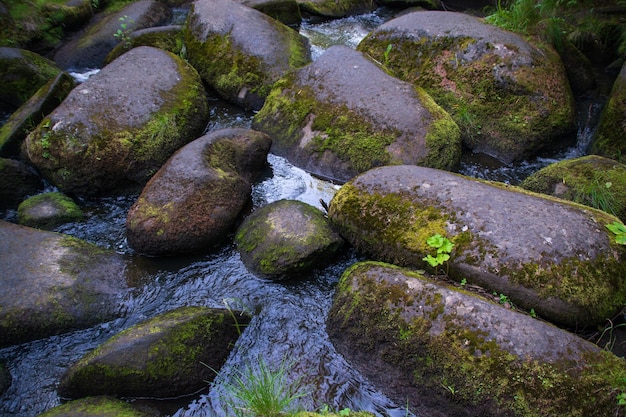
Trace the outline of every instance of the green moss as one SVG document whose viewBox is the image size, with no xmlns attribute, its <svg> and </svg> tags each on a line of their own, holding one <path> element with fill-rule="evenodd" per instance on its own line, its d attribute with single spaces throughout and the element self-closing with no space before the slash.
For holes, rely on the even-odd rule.
<svg viewBox="0 0 626 417">
<path fill-rule="evenodd" d="M 55 407 L 39 415 L 41 417 L 61 417 L 69 415 L 97 415 L 103 417 L 147 417 L 150 415 L 132 406 L 132 405 L 121 400 L 105 397 L 91 397 L 74 401 Z"/>
<path fill-rule="evenodd" d="M 83 213 L 79 206 L 69 197 L 59 192 L 51 192 L 40 194 L 29 198 L 23 202 L 18 207 L 18 222 L 21 224 L 36 227 L 52 227 L 64 223 L 79 221 L 83 219 Z M 50 213 L 46 212 L 47 216 L 43 216 L 37 212 L 36 208 L 42 206 L 51 206 L 54 212 Z"/>
</svg>

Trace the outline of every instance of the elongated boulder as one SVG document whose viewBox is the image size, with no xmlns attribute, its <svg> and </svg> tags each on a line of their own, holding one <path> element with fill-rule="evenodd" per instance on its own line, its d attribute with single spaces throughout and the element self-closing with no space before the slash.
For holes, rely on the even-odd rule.
<svg viewBox="0 0 626 417">
<path fill-rule="evenodd" d="M 459 163 L 461 152 L 460 132 L 453 120 L 423 90 L 390 76 L 360 53 L 343 46 L 332 46 L 313 63 L 277 82 L 264 107 L 253 118 L 253 128 L 269 133 L 273 140 L 272 152 L 287 158 L 292 163 L 314 174 L 344 182 L 356 175 L 375 166 L 397 164 L 415 164 L 450 170 Z"/>
<path fill-rule="evenodd" d="M 234 128 L 214 131 L 190 143 L 175 153 L 147 184 L 127 215 L 126 228 L 128 244 L 139 253 L 156 256 L 204 251 L 223 241 L 248 201 L 252 192 L 250 182 L 267 164 L 267 157 L 272 141 L 266 134 L 247 129 Z"/>
<path fill-rule="evenodd" d="M 509 297 L 515 305 L 528 310 L 533 309 L 542 317 L 565 326 L 581 328 L 603 322 L 617 313 L 626 302 L 626 247 L 615 243 L 615 237 L 605 226 L 618 218 L 598 210 L 522 190 L 516 187 L 482 181 L 443 171 L 413 166 L 376 168 L 357 177 L 340 189 L 329 204 L 329 216 L 345 239 L 375 259 L 417 268 L 429 267 L 422 259 L 433 252 L 426 239 L 438 233 L 454 243 L 451 258 L 443 268 L 452 279 L 459 281 L 463 279 Z"/>
<path fill-rule="evenodd" d="M 168 398 L 192 394 L 205 387 L 210 383 L 227 358 L 230 351 L 245 326 L 250 320 L 249 316 L 236 311 L 191 306 L 178 308 L 135 325 L 119 333 L 82 358 L 65 372 L 59 383 L 58 392 L 64 398 L 79 398 L 98 395 L 108 395 L 126 397 Z"/>
<path fill-rule="evenodd" d="M 478 297 L 468 292 L 429 279 L 418 273 L 381 263 L 366 262 L 353 265 L 341 277 L 327 321 L 328 334 L 338 350 L 386 394 L 400 403 L 408 402 L 409 407 L 416 415 L 465 417 L 482 416 L 538 417 L 543 416 L 592 416 L 603 417 L 622 414 L 617 396 L 626 390 L 626 364 L 623 360 L 585 340 L 547 323 Z"/>
<path fill-rule="evenodd" d="M 127 262 L 113 251 L 106 250 L 84 241 L 65 235 L 25 227 L 2 221 L 0 225 L 0 263 L 2 270 L 0 277 L 0 321 L 0 347 L 26 342 L 102 323 L 123 316 L 119 303 L 129 290 L 126 279 Z"/>
<path fill-rule="evenodd" d="M 274 83 L 287 72 L 311 62 L 308 40 L 292 29 L 257 10 L 250 8 L 231 0 L 197 0 L 192 5 L 185 31 L 185 42 L 187 46 L 188 60 L 198 71 L 205 82 L 213 88 L 224 98 L 247 109 L 259 110 Z"/>
<path fill-rule="evenodd" d="M 246 218 L 239 228 L 235 238 L 242 260 L 247 267 L 260 275 L 274 279 L 283 279 L 299 275 L 328 262 L 343 245 L 343 239 L 332 228 L 329 221 L 319 209 L 303 202 L 292 200 L 280 200 L 262 207 Z"/>
<path fill-rule="evenodd" d="M 25 140 L 27 156 L 43 175 L 64 192 L 82 195 L 102 194 L 117 189 L 137 188 L 143 185 L 178 148 L 198 137 L 208 120 L 206 93 L 197 72 L 178 56 L 152 47 L 137 47 L 121 56 L 71 92 L 61 105 L 45 118 Z"/>
<path fill-rule="evenodd" d="M 593 153 L 607 157 L 624 163 L 626 160 L 626 146 L 623 139 L 626 134 L 626 64 L 625 62 L 613 86 L 608 101 L 603 110 L 590 148 Z"/>
<path fill-rule="evenodd" d="M 595 155 L 590 155 L 562 161 L 549 165 L 530 175 L 519 185 L 523 188 L 535 192 L 542 193 L 583 204 L 605 211 L 618 217 L 622 222 L 626 222 L 626 165 L 611 159 Z"/>
<path fill-rule="evenodd" d="M 453 118 L 461 128 L 464 145 L 473 150 L 491 155 L 505 162 L 518 160 L 546 148 L 557 146 L 562 139 L 575 131 L 575 119 L 574 102 L 565 71 L 557 53 L 545 44 L 540 48 L 531 44 L 519 35 L 498 28 L 467 14 L 437 11 L 418 11 L 395 18 L 372 31 L 357 48 L 382 63 L 399 78 L 424 88 Z"/>
</svg>

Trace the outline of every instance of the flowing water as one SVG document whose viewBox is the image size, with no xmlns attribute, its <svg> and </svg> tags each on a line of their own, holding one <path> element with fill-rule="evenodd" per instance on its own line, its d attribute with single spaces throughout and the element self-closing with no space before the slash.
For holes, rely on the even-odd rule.
<svg viewBox="0 0 626 417">
<path fill-rule="evenodd" d="M 180 306 L 197 305 L 245 310 L 253 314 L 253 319 L 242 334 L 229 358 L 211 386 L 194 397 L 156 403 L 165 414 L 178 417 L 225 416 L 223 397 L 238 371 L 261 360 L 271 368 L 277 369 L 288 360 L 287 378 L 300 386 L 300 404 L 309 410 L 325 406 L 332 409 L 368 410 L 379 416 L 398 416 L 413 415 L 400 404 L 392 403 L 336 352 L 325 331 L 325 319 L 331 304 L 335 285 L 347 266 L 358 260 L 357 255 L 349 250 L 333 265 L 315 271 L 309 278 L 292 281 L 276 282 L 261 279 L 246 271 L 231 240 L 218 250 L 203 256 L 145 261 L 134 255 L 125 240 L 125 215 L 137 196 L 123 196 L 82 202 L 87 220 L 65 225 L 55 230 L 98 244 L 128 256 L 144 269 L 146 275 L 120 307 L 121 318 L 89 328 L 0 350 L 0 360 L 7 364 L 13 379 L 9 390 L 1 397 L 0 416 L 31 417 L 59 404 L 55 386 L 66 369 L 84 355 L 120 331 L 140 321 Z M 255 208 L 279 199 L 297 199 L 321 208 L 319 200 L 329 201 L 339 186 L 314 178 L 276 155 L 269 155 L 270 168 L 254 186 L 252 198 Z M 304 22 L 300 31 L 312 40 L 314 58 L 330 45 L 343 44 L 354 46 L 372 29 L 393 15 L 390 11 L 382 9 L 374 13 L 326 22 Z M 555 156 L 539 158 L 512 166 L 505 166 L 468 153 L 459 172 L 473 176 L 513 183 L 552 161 L 584 154 L 592 130 L 584 117 L 577 145 Z M 208 131 L 229 127 L 250 127 L 251 114 L 217 99 L 211 99 L 212 113 Z M 591 104 L 588 111 L 594 118 L 601 106 Z M 3 218 L 14 221 L 16 212 L 7 212 Z"/>
</svg>

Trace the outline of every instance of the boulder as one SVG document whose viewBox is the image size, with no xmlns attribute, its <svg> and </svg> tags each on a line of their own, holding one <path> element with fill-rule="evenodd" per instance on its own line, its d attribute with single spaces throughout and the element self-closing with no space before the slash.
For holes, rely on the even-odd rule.
<svg viewBox="0 0 626 417">
<path fill-rule="evenodd" d="M 42 180 L 32 168 L 22 162 L 11 159 L 0 158 L 0 209 L 13 209 L 17 208 L 19 204 L 29 196 L 36 194 L 43 186 Z"/>
<path fill-rule="evenodd" d="M 67 96 L 76 85 L 75 80 L 68 74 L 61 71 L 58 75 L 49 81 L 43 86 L 11 115 L 4 125 L 0 126 L 0 156 L 7 157 L 18 156 L 24 139 L 33 127 L 40 123 L 43 118 L 57 107 Z"/>
<path fill-rule="evenodd" d="M 446 237 L 454 244 L 448 262 L 441 268 L 454 280 L 475 284 L 508 297 L 515 305 L 528 311 L 532 309 L 543 318 L 567 327 L 581 329 L 604 322 L 619 312 L 626 300 L 626 247 L 615 242 L 615 235 L 605 227 L 618 219 L 599 210 L 529 192 L 517 187 L 488 182 L 429 168 L 413 166 L 398 166 L 373 169 L 357 177 L 342 187 L 330 202 L 329 217 L 344 238 L 374 259 L 416 268 L 428 268 L 424 258 L 435 253 L 426 240 L 437 234 Z"/>
<path fill-rule="evenodd" d="M 2 89 L 0 89 L 0 104 L 16 108 L 22 105 L 29 99 L 43 86 L 52 79 L 54 79 L 61 71 L 54 62 L 35 53 L 27 50 L 15 48 L 4 47 L 0 47 L 0 85 L 2 85 Z"/>
<path fill-rule="evenodd" d="M 93 18 L 91 23 L 83 31 L 79 32 L 55 51 L 53 58 L 58 66 L 66 70 L 73 69 L 75 70 L 101 68 L 106 57 L 118 43 L 128 43 L 130 33 L 136 30 L 159 25 L 170 17 L 171 11 L 162 2 L 154 0 L 140 0 L 132 2 L 120 10 L 113 13 L 100 12 Z M 128 44 L 128 49 L 132 45 Z"/>
<path fill-rule="evenodd" d="M 250 316 L 232 310 L 190 306 L 178 308 L 137 324 L 119 333 L 82 358 L 68 369 L 61 378 L 58 389 L 59 395 L 66 398 L 79 398 L 98 395 L 132 397 L 169 398 L 192 394 L 207 387 L 223 364 L 241 333 L 241 328 L 249 324 Z"/>
<path fill-rule="evenodd" d="M 451 169 L 459 164 L 461 153 L 461 141 L 458 127 L 446 112 L 441 109 L 424 90 L 390 76 L 360 53 L 344 46 L 332 46 L 314 62 L 277 82 L 261 111 L 254 116 L 252 128 L 268 133 L 273 139 L 272 152 L 285 157 L 292 163 L 316 175 L 344 182 L 356 175 L 376 166 L 398 164 L 413 164 L 445 169 Z"/>
<path fill-rule="evenodd" d="M 292 200 L 279 200 L 257 210 L 245 219 L 237 231 L 235 239 L 242 261 L 252 271 L 264 277 L 275 279 L 283 279 L 303 274 L 317 266 L 323 265 L 330 261 L 343 244 L 343 240 L 332 228 L 327 218 L 319 209 L 303 202 Z"/>
<path fill-rule="evenodd" d="M 185 41 L 187 48 L 189 62 L 197 69 L 203 80 L 225 99 L 247 109 L 259 110 L 274 83 L 286 73 L 310 62 L 309 41 L 297 32 L 263 13 L 231 0 L 197 0 L 192 5 L 185 31 Z"/>
<path fill-rule="evenodd" d="M 461 128 L 464 145 L 473 151 L 489 154 L 507 163 L 522 159 L 541 150 L 562 146 L 564 138 L 575 136 L 575 115 L 574 102 L 566 74 L 558 54 L 547 45 L 535 46 L 521 36 L 490 25 L 478 18 L 462 13 L 435 11 L 416 11 L 393 19 L 375 29 L 359 44 L 358 49 L 382 63 L 399 78 L 424 88 L 453 118 Z"/>
<path fill-rule="evenodd" d="M 522 181 L 520 187 L 531 191 L 550 195 L 590 206 L 614 215 L 619 218 L 622 222 L 626 222 L 626 166 L 614 160 L 596 155 L 590 155 L 582 157 L 561 161 L 550 165 L 532 174 Z"/>
<path fill-rule="evenodd" d="M 0 264 L 3 272 L 0 276 L 0 286 L 4 289 L 0 293 L 0 347 L 9 346 L 95 325 L 122 316 L 120 304 L 128 289 L 125 276 L 126 260 L 112 251 L 100 248 L 90 243 L 65 235 L 44 231 L 0 221 Z"/>
<path fill-rule="evenodd" d="M 339 1 L 317 0 L 296 0 L 299 7 L 303 13 L 320 16 L 334 18 L 344 17 L 349 15 L 353 15 L 370 12 L 376 9 L 377 3 L 367 0 L 343 0 Z M 427 3 L 430 1 L 426 0 L 423 2 Z"/>
<path fill-rule="evenodd" d="M 137 47 L 121 56 L 71 92 L 61 105 L 48 115 L 26 139 L 26 155 L 41 172 L 63 192 L 84 195 L 102 194 L 118 189 L 136 188 L 145 184 L 175 150 L 197 137 L 203 130 L 208 118 L 206 93 L 197 72 L 178 56 L 153 47 Z"/>
<path fill-rule="evenodd" d="M 302 18 L 300 9 L 296 0 L 238 0 L 241 4 L 255 9 L 275 19 L 288 26 L 296 27 L 300 25 Z"/>
<path fill-rule="evenodd" d="M 140 409 L 128 402 L 113 398 L 104 396 L 90 397 L 68 402 L 53 408 L 37 416 L 38 417 L 122 417 L 156 417 L 158 414 Z"/>
<path fill-rule="evenodd" d="M 266 134 L 246 129 L 233 128 L 215 131 L 195 140 L 175 153 L 147 184 L 137 200 L 130 209 L 126 221 L 127 240 L 130 247 L 141 253 L 153 256 L 205 251 L 223 241 L 234 225 L 237 218 L 250 199 L 251 193 L 251 181 L 267 164 L 267 155 L 272 142 Z"/>
<path fill-rule="evenodd" d="M 11 384 L 12 378 L 9 370 L 4 362 L 0 362 L 0 396 L 2 396 L 9 387 Z"/>
<path fill-rule="evenodd" d="M 590 152 L 616 160 L 622 163 L 626 161 L 626 145 L 623 139 L 626 135 L 626 64 L 625 62 L 613 86 L 608 101 L 602 111 L 601 116 L 590 147 Z"/>
<path fill-rule="evenodd" d="M 128 41 L 132 47 L 145 46 L 149 46 L 168 51 L 186 60 L 186 47 L 184 43 L 182 34 L 183 26 L 179 25 L 170 25 L 146 28 L 134 31 L 128 35 Z M 114 60 L 128 51 L 128 46 L 122 42 L 117 45 L 106 57 L 103 64 L 107 65 Z"/>
<path fill-rule="evenodd" d="M 327 329 L 332 342 L 340 353 L 391 399 L 407 405 L 416 415 L 465 417 L 484 416 L 592 416 L 603 417 L 622 414 L 616 397 L 626 390 L 626 364 L 624 360 L 579 337 L 540 320 L 481 298 L 472 293 L 428 278 L 417 272 L 375 262 L 363 262 L 354 265 L 345 271 L 339 282 L 327 320 Z"/>
<path fill-rule="evenodd" d="M 58 192 L 49 192 L 33 196 L 27 199 L 20 204 L 17 209 L 18 223 L 22 225 L 42 229 L 50 230 L 62 224 L 66 223 L 79 221 L 83 219 L 83 214 L 80 208 L 70 197 Z"/>
<path fill-rule="evenodd" d="M 67 0 L 64 2 L 47 2 L 43 4 L 41 10 L 44 15 L 49 17 L 48 22 L 55 27 L 60 27 L 65 31 L 69 31 L 76 30 L 88 23 L 94 12 L 94 9 L 97 8 L 98 1 L 88 0 Z"/>
</svg>

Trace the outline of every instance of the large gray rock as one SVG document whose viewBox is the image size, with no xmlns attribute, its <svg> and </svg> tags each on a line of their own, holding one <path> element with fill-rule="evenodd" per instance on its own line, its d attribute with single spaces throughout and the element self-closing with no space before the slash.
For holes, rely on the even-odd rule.
<svg viewBox="0 0 626 417">
<path fill-rule="evenodd" d="M 616 243 L 614 235 L 605 227 L 618 219 L 599 210 L 533 193 L 503 184 L 491 183 L 442 171 L 416 166 L 398 166 L 374 169 L 357 177 L 338 191 L 329 205 L 329 216 L 345 239 L 377 260 L 418 268 L 428 268 L 423 258 L 434 253 L 426 240 L 437 233 L 455 243 L 449 262 L 441 268 L 454 280 L 463 280 L 507 296 L 518 306 L 527 310 L 533 309 L 542 317 L 553 322 L 578 329 L 601 323 L 614 316 L 626 302 L 626 247 Z"/>
<path fill-rule="evenodd" d="M 0 347 L 17 344 L 86 327 L 120 317 L 123 313 L 120 309 L 120 302 L 128 290 L 125 272 L 127 262 L 120 256 L 113 252 L 69 236 L 30 228 L 0 221 L 0 263 L 2 270 L 0 277 L 0 325 Z"/>
<path fill-rule="evenodd" d="M 132 2 L 119 11 L 109 14 L 99 13 L 92 19 L 93 23 L 84 30 L 76 34 L 70 41 L 63 44 L 55 53 L 53 59 L 63 69 L 72 69 L 101 68 L 106 57 L 117 44 L 126 42 L 133 31 L 158 25 L 168 19 L 171 13 L 169 9 L 161 2 L 153 0 L 140 0 Z M 116 36 L 120 30 L 120 35 Z"/>
<path fill-rule="evenodd" d="M 59 383 L 58 393 L 65 398 L 77 398 L 100 395 L 128 397 L 170 398 L 195 393 L 210 383 L 227 358 L 245 325 L 249 323 L 251 316 L 235 311 L 192 306 L 178 308 L 135 325 L 119 333 L 82 358 L 65 372 Z"/>
<path fill-rule="evenodd" d="M 189 62 L 197 69 L 203 80 L 226 99 L 247 109 L 259 110 L 274 83 L 286 73 L 311 61 L 308 40 L 295 31 L 276 20 L 258 11 L 231 0 L 198 0 L 193 3 L 186 28 L 185 35 Z"/>
<path fill-rule="evenodd" d="M 396 164 L 415 164 L 450 170 L 459 163 L 461 152 L 460 131 L 451 117 L 436 104 L 424 90 L 390 76 L 360 53 L 344 46 L 332 46 L 314 62 L 277 82 L 261 111 L 253 119 L 253 128 L 269 133 L 273 140 L 272 152 L 287 158 L 291 163 L 317 175 L 345 182 L 355 175 L 376 166 Z"/>
<path fill-rule="evenodd" d="M 481 298 L 467 291 L 425 277 L 419 273 L 380 263 L 365 262 L 353 265 L 341 277 L 327 321 L 329 336 L 339 351 L 381 390 L 399 403 L 406 404 L 417 415 L 444 417 L 507 416 L 513 417 L 544 416 L 612 416 L 620 407 L 615 396 L 624 391 L 623 383 L 617 375 L 623 375 L 626 364 L 623 360 L 583 339 L 547 323 Z"/>
<path fill-rule="evenodd" d="M 316 267 L 328 263 L 343 245 L 343 239 L 332 228 L 329 221 L 320 210 L 303 202 L 292 200 L 280 200 L 262 207 L 247 217 L 238 229 L 235 240 L 244 264 L 254 272 L 273 279 L 284 279 L 300 275 Z"/>
<path fill-rule="evenodd" d="M 573 136 L 575 129 L 574 103 L 566 74 L 558 54 L 544 43 L 541 47 L 535 46 L 519 35 L 498 28 L 467 14 L 437 11 L 416 11 L 393 19 L 375 29 L 359 44 L 358 49 L 382 63 L 398 77 L 425 89 L 454 119 L 462 129 L 464 145 L 476 152 L 483 152 L 506 162 L 518 160 L 544 149 L 562 145 L 562 139 Z"/>
<path fill-rule="evenodd" d="M 178 56 L 152 47 L 137 47 L 121 56 L 71 92 L 61 105 L 48 115 L 26 139 L 26 154 L 32 163 L 53 183 L 66 193 L 89 195 L 142 186 L 178 148 L 198 137 L 206 125 L 208 114 L 206 94 L 197 72 Z"/>
<path fill-rule="evenodd" d="M 130 209 L 126 220 L 127 238 L 130 247 L 141 253 L 151 255 L 169 255 L 193 252 L 206 251 L 222 241 L 233 227 L 238 216 L 251 197 L 251 181 L 267 164 L 267 157 L 271 144 L 271 139 L 263 133 L 245 129 L 225 129 L 212 132 L 186 145 L 173 155 L 148 183 L 137 200 Z"/>
<path fill-rule="evenodd" d="M 44 85 L 49 81 L 57 76 L 61 71 L 53 62 L 33 52 L 23 49 L 4 47 L 0 47 L 0 84 L 2 87 L 0 90 L 0 103 L 17 108 L 23 104 Z"/>
</svg>

